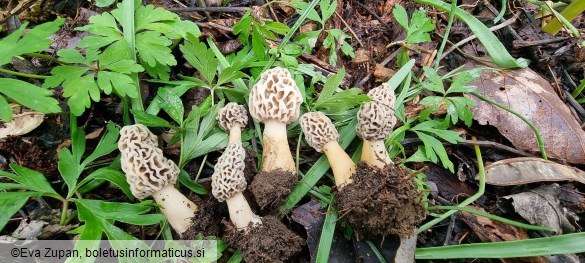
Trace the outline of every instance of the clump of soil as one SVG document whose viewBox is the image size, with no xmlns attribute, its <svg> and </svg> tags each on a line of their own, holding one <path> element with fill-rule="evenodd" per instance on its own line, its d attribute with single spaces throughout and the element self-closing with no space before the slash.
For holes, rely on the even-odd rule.
<svg viewBox="0 0 585 263">
<path fill-rule="evenodd" d="M 204 201 L 199 197 L 195 195 L 190 195 L 189 199 L 198 205 L 199 210 L 192 219 L 192 223 L 187 231 L 184 232 L 181 238 L 185 240 L 194 240 L 197 235 L 201 234 L 204 236 L 218 236 L 220 232 L 220 224 L 222 219 L 227 213 L 221 204 L 215 198 L 211 198 L 207 201 Z"/>
<path fill-rule="evenodd" d="M 255 152 L 249 149 L 245 148 L 245 159 L 244 161 L 245 165 L 244 176 L 246 180 L 247 183 L 250 184 L 254 177 L 257 171 L 257 157 Z"/>
<path fill-rule="evenodd" d="M 351 224 L 359 239 L 364 238 L 384 237 L 395 234 L 405 238 L 411 236 L 417 225 L 426 218 L 426 210 L 421 200 L 422 192 L 417 191 L 417 185 L 408 172 L 398 166 L 391 164 L 382 169 L 371 167 L 360 161 L 352 184 L 345 186 L 337 195 L 335 205 L 340 215 Z"/>
<path fill-rule="evenodd" d="M 262 171 L 256 175 L 250 186 L 250 190 L 253 194 L 257 203 L 262 209 L 273 210 L 284 203 L 284 197 L 289 194 L 297 182 L 298 180 L 296 174 L 279 169 L 269 172 Z"/>
<path fill-rule="evenodd" d="M 57 168 L 57 161 L 56 157 L 57 155 L 54 148 L 44 147 L 39 139 L 33 137 L 25 139 L 19 136 L 14 137 L 10 136 L 0 141 L 0 154 L 2 154 L 6 157 L 11 156 L 17 164 L 42 173 L 50 180 L 53 180 L 59 176 Z M 6 169 L 9 167 L 0 167 L 1 169 Z M 8 156 L 3 154 L 8 153 Z"/>
<path fill-rule="evenodd" d="M 231 222 L 226 223 L 226 233 L 223 239 L 231 246 L 240 249 L 243 253 L 243 257 L 246 262 L 285 262 L 287 259 L 301 251 L 301 247 L 306 243 L 303 239 L 290 230 L 276 218 L 273 216 L 262 217 L 262 224 L 252 227 L 246 232 L 236 229 Z"/>
</svg>

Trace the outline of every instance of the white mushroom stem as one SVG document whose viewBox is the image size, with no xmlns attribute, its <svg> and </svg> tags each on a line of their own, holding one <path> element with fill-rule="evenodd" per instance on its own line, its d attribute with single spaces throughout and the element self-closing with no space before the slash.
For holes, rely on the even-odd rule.
<svg viewBox="0 0 585 263">
<path fill-rule="evenodd" d="M 155 200 L 161 207 L 162 212 L 165 216 L 174 230 L 180 235 L 186 231 L 189 227 L 194 214 L 198 211 L 198 207 L 177 190 L 174 185 L 167 185 L 152 195 Z"/>
<path fill-rule="evenodd" d="M 242 192 L 238 192 L 230 198 L 226 200 L 229 212 L 231 222 L 239 229 L 247 229 L 250 223 L 255 224 L 261 224 L 260 217 L 253 213 L 247 201 L 243 196 Z"/>
<path fill-rule="evenodd" d="M 269 172 L 277 169 L 281 169 L 288 172 L 296 173 L 295 163 L 288 145 L 286 125 L 276 120 L 271 119 L 264 122 L 265 126 L 263 134 L 263 156 L 262 171 Z"/>
<path fill-rule="evenodd" d="M 341 147 L 337 141 L 330 141 L 323 146 L 322 150 L 326 154 L 334 175 L 336 186 L 341 190 L 345 186 L 354 182 L 350 177 L 356 172 L 356 167 L 354 163 L 344 150 Z"/>
<path fill-rule="evenodd" d="M 387 150 L 384 144 L 384 140 L 375 140 L 371 141 L 363 139 L 363 142 L 361 160 L 370 166 L 376 167 L 382 169 L 387 165 L 393 163 L 390 158 Z"/>
<path fill-rule="evenodd" d="M 229 133 L 228 145 L 234 143 L 241 143 L 241 129 L 239 126 L 235 125 L 230 128 Z"/>
</svg>

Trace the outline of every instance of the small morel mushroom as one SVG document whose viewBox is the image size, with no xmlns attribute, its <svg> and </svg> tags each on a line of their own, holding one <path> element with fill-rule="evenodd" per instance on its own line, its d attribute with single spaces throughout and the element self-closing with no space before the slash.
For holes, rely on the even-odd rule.
<svg viewBox="0 0 585 263">
<path fill-rule="evenodd" d="M 249 110 L 252 117 L 257 121 L 264 123 L 263 140 L 263 158 L 261 171 L 255 178 L 251 185 L 251 190 L 255 197 L 258 204 L 262 207 L 270 205 L 276 206 L 282 201 L 282 197 L 288 194 L 297 181 L 295 163 L 288 145 L 286 125 L 294 122 L 299 118 L 302 96 L 290 73 L 287 69 L 277 67 L 262 73 L 259 81 L 251 89 L 249 97 Z"/>
<path fill-rule="evenodd" d="M 301 238 L 287 228 L 273 216 L 260 218 L 252 212 L 250 207 L 242 192 L 246 187 L 246 182 L 244 176 L 244 167 L 245 151 L 240 143 L 230 143 L 216 164 L 212 179 L 212 194 L 221 202 L 226 201 L 232 224 L 227 223 L 226 235 L 224 239 L 231 245 L 243 251 L 245 262 L 283 262 L 301 250 L 301 246 L 304 242 Z"/>
<path fill-rule="evenodd" d="M 340 189 L 354 181 L 350 178 L 355 172 L 357 168 L 349 156 L 341 147 L 338 142 L 339 134 L 332 122 L 326 115 L 320 112 L 310 112 L 302 115 L 299 121 L 308 144 L 318 152 L 325 152 L 333 172 L 335 179 L 336 186 Z"/>
<path fill-rule="evenodd" d="M 361 159 L 363 161 L 367 164 L 381 169 L 387 164 L 392 163 L 388 154 L 388 152 L 384 144 L 384 140 L 390 135 L 396 122 L 393 110 L 381 101 L 372 101 L 364 104 L 360 107 L 357 115 L 358 119 L 358 123 L 356 127 L 358 136 L 363 140 L 362 154 Z"/>
<path fill-rule="evenodd" d="M 120 132 L 120 138 L 118 143 L 118 147 L 121 153 L 121 168 L 125 173 L 133 195 L 137 198 L 141 200 L 152 196 L 161 207 L 162 212 L 165 216 L 174 230 L 181 236 L 189 227 L 192 219 L 198 208 L 193 202 L 188 199 L 175 188 L 175 184 L 179 173 L 179 169 L 173 161 L 164 157 L 162 151 L 158 146 L 157 137 L 148 130 L 148 128 L 141 124 L 137 124 L 123 127 Z"/>
<path fill-rule="evenodd" d="M 225 131 L 229 132 L 229 140 L 228 144 L 237 143 L 241 143 L 241 129 L 247 125 L 248 120 L 247 111 L 244 107 L 233 102 L 230 102 L 223 107 L 219 110 L 217 118 L 220 128 Z"/>
</svg>

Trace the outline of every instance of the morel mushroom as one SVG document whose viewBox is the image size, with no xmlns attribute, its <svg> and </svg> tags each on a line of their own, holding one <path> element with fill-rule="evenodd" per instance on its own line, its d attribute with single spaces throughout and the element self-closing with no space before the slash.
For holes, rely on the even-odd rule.
<svg viewBox="0 0 585 263">
<path fill-rule="evenodd" d="M 333 172 L 335 179 L 336 186 L 341 189 L 346 185 L 353 182 L 351 176 L 356 172 L 356 166 L 346 152 L 341 147 L 338 142 L 339 134 L 335 127 L 329 118 L 320 112 L 310 112 L 302 115 L 300 119 L 300 124 L 308 144 L 318 152 L 325 152 Z"/>
<path fill-rule="evenodd" d="M 302 96 L 296 84 L 288 70 L 277 67 L 262 73 L 260 80 L 251 89 L 249 97 L 249 110 L 253 118 L 257 121 L 264 123 L 263 140 L 263 158 L 261 172 L 257 175 L 250 186 L 258 204 L 262 207 L 280 202 L 283 196 L 289 193 L 297 180 L 295 164 L 288 143 L 286 125 L 294 122 L 299 118 Z"/>
<path fill-rule="evenodd" d="M 133 195 L 140 200 L 152 196 L 161 207 L 162 212 L 165 216 L 174 230 L 181 235 L 190 227 L 192 218 L 199 208 L 175 188 L 175 184 L 179 173 L 179 169 L 173 161 L 164 157 L 162 151 L 158 146 L 157 137 L 148 130 L 148 128 L 141 124 L 137 124 L 123 127 L 120 132 L 120 138 L 118 143 L 118 147 L 121 153 L 121 168 L 125 173 Z"/>
<path fill-rule="evenodd" d="M 230 143 L 216 164 L 212 179 L 212 194 L 221 202 L 226 201 L 232 224 L 228 223 L 224 239 L 232 246 L 243 250 L 245 262 L 283 262 L 300 251 L 303 240 L 293 232 L 287 229 L 282 223 L 272 216 L 261 218 L 254 214 L 242 193 L 246 187 L 246 182 L 244 178 L 244 165 L 245 151 L 240 143 Z"/>
<path fill-rule="evenodd" d="M 241 129 L 247 125 L 248 119 L 246 108 L 233 102 L 230 102 L 223 107 L 219 110 L 217 118 L 220 128 L 225 131 L 229 132 L 229 139 L 228 144 L 237 143 L 241 143 Z"/>
</svg>

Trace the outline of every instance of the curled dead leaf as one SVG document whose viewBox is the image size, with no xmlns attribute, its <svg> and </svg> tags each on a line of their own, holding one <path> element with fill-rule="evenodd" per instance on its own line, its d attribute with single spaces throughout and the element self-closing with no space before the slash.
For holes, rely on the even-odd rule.
<svg viewBox="0 0 585 263">
<path fill-rule="evenodd" d="M 13 109 L 13 120 L 7 123 L 3 123 L 3 127 L 0 130 L 0 139 L 9 136 L 17 136 L 26 134 L 30 132 L 39 126 L 44 120 L 44 115 L 43 113 L 31 111 L 23 108 L 17 105 L 10 105 Z"/>
<path fill-rule="evenodd" d="M 522 157 L 520 158 L 514 158 L 503 160 L 490 164 L 485 167 L 485 178 L 487 184 L 503 186 L 516 185 L 547 181 L 576 181 L 585 184 L 585 172 L 576 168 L 564 165 L 538 158 L 528 157 Z"/>
<path fill-rule="evenodd" d="M 477 91 L 487 97 L 521 114 L 534 123 L 543 138 L 545 149 L 550 157 L 565 160 L 572 163 L 585 163 L 585 133 L 568 108 L 555 93 L 553 88 L 548 81 L 529 68 L 517 70 L 503 70 L 499 71 L 485 70 L 478 79 L 469 84 L 478 86 Z M 476 102 L 477 106 L 472 108 L 474 119 L 483 125 L 489 124 L 495 127 L 518 149 L 524 151 L 539 152 L 536 137 L 530 127 L 520 119 L 512 114 L 473 96 L 468 96 Z M 469 69 L 484 66 L 469 62 L 464 68 Z"/>
</svg>

